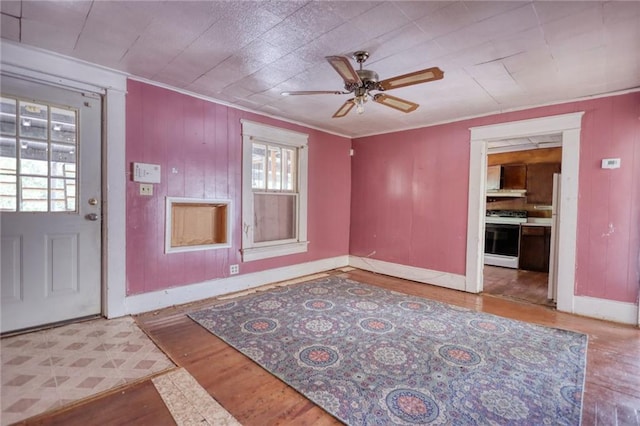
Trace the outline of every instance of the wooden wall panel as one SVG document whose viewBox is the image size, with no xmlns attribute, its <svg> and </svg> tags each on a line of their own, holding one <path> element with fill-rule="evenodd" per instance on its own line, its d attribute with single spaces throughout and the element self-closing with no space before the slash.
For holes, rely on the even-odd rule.
<svg viewBox="0 0 640 426">
<path fill-rule="evenodd" d="M 140 82 L 129 80 L 128 85 L 126 120 L 126 160 L 128 165 L 135 161 L 161 165 L 161 182 L 154 185 L 154 194 L 150 197 L 140 196 L 138 185 L 128 175 L 126 200 L 127 206 L 127 294 L 137 294 L 229 276 L 229 264 L 240 264 L 240 273 L 252 272 L 348 254 L 348 242 L 350 191 L 350 139 L 337 136 L 245 112 Z M 247 119 L 309 134 L 309 210 L 308 227 L 309 249 L 307 253 L 245 263 L 241 262 L 240 248 L 241 240 L 241 119 Z M 228 249 L 216 249 L 183 253 L 164 254 L 165 222 L 165 196 L 231 199 L 232 247 Z"/>
<path fill-rule="evenodd" d="M 640 91 L 629 94 L 556 105 L 490 116 L 424 128 L 354 139 L 350 245 L 352 254 L 365 257 L 461 275 L 465 275 L 469 160 L 469 128 L 479 126 L 584 111 L 580 150 L 577 248 L 576 294 L 633 303 L 638 299 L 638 266 L 640 251 Z M 495 158 L 491 164 L 528 161 L 551 162 L 561 161 L 559 149 L 551 149 L 545 152 L 535 152 L 536 158 Z M 599 167 L 603 158 L 622 158 L 621 169 L 604 170 Z"/>
</svg>

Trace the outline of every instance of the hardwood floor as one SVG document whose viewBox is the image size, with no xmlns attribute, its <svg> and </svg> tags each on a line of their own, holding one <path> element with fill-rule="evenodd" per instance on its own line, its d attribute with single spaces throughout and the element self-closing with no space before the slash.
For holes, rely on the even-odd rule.
<svg viewBox="0 0 640 426">
<path fill-rule="evenodd" d="M 561 313 L 546 307 L 499 298 L 465 293 L 362 271 L 355 270 L 347 273 L 336 271 L 332 273 L 389 289 L 519 320 L 586 333 L 589 337 L 587 368 L 583 406 L 583 425 L 640 425 L 640 332 L 638 328 Z M 188 318 L 185 314 L 212 304 L 209 300 L 137 316 L 136 321 L 176 364 L 188 370 L 209 393 L 244 425 L 335 425 L 340 423 L 294 390 Z M 135 423 L 140 424 L 172 424 L 171 418 L 160 409 L 153 415 L 159 397 L 142 384 L 122 395 L 111 395 L 65 411 L 29 422 L 35 424 L 61 424 L 70 425 Z"/>
<path fill-rule="evenodd" d="M 485 265 L 483 271 L 484 279 L 482 293 L 546 306 L 555 306 L 554 302 L 547 298 L 548 278 L 548 273 L 531 271 Z"/>
</svg>

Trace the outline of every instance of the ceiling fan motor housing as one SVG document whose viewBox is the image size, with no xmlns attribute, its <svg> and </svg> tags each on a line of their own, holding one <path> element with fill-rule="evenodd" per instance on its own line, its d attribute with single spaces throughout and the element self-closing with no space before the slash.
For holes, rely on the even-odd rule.
<svg viewBox="0 0 640 426">
<path fill-rule="evenodd" d="M 361 86 L 356 83 L 345 84 L 345 90 L 349 91 L 353 91 L 359 88 L 362 88 L 368 90 L 380 90 L 378 86 L 379 76 L 375 71 L 367 70 L 361 69 L 363 70 L 356 70 L 356 72 L 360 78 L 361 82 Z"/>
</svg>

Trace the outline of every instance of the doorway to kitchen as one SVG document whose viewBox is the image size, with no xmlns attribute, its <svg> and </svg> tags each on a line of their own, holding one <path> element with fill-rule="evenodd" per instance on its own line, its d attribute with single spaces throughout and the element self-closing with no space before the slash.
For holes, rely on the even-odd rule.
<svg viewBox="0 0 640 426">
<path fill-rule="evenodd" d="M 562 153 L 562 134 L 554 134 L 489 141 L 487 149 L 487 170 L 483 293 L 546 306 L 555 306 L 555 276 L 553 272 L 555 264 L 555 243 L 557 232 L 557 213 Z"/>
<path fill-rule="evenodd" d="M 559 181 L 562 188 L 561 202 L 557 214 L 563 219 L 558 227 L 557 247 L 554 266 L 557 271 L 557 309 L 566 312 L 574 312 L 574 300 L 578 188 L 578 170 L 580 150 L 580 136 L 582 112 L 559 115 L 471 128 L 470 149 L 470 162 L 467 239 L 466 291 L 476 293 L 482 292 L 484 288 L 485 221 L 486 217 L 488 151 L 490 142 L 559 134 L 562 147 L 561 160 L 563 172 Z"/>
</svg>

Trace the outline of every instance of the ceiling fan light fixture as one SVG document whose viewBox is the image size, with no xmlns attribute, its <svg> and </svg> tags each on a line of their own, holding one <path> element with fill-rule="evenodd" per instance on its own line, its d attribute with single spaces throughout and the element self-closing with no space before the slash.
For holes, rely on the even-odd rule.
<svg viewBox="0 0 640 426">
<path fill-rule="evenodd" d="M 399 98 L 385 94 L 376 94 L 374 97 L 374 101 L 376 102 L 403 112 L 408 113 L 416 110 L 419 105 L 415 103 Z"/>
<path fill-rule="evenodd" d="M 364 113 L 364 104 L 366 101 L 366 97 L 364 96 L 360 96 L 355 99 L 356 111 L 359 115 L 360 114 Z"/>
</svg>

